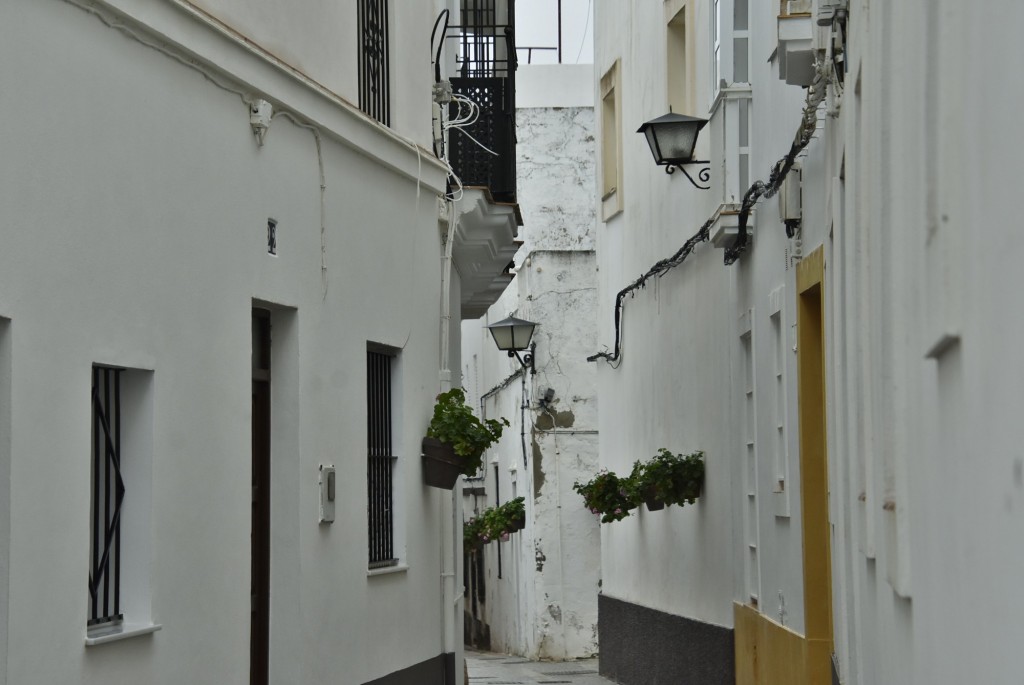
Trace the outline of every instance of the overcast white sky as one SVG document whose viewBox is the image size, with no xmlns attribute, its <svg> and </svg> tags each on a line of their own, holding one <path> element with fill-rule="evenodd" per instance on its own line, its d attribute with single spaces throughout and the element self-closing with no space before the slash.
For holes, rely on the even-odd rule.
<svg viewBox="0 0 1024 685">
<path fill-rule="evenodd" d="M 516 44 L 520 47 L 556 47 L 558 43 L 558 0 L 516 0 Z M 561 0 L 562 10 L 562 30 L 563 64 L 593 63 L 593 47 L 592 0 Z M 557 63 L 556 51 L 533 51 L 532 63 Z M 527 58 L 526 50 L 519 50 L 520 64 L 526 64 Z"/>
</svg>

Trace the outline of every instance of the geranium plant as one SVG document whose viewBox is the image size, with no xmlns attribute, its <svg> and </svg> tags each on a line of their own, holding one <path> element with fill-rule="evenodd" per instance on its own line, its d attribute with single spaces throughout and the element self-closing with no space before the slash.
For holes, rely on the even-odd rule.
<svg viewBox="0 0 1024 685">
<path fill-rule="evenodd" d="M 427 431 L 427 436 L 451 445 L 456 454 L 465 460 L 460 471 L 466 475 L 472 475 L 478 472 L 482 464 L 482 456 L 485 450 L 500 438 L 504 427 L 510 425 L 506 418 L 481 420 L 474 414 L 472 409 L 465 401 L 465 392 L 460 388 L 454 388 L 437 396 L 432 418 Z"/>
<path fill-rule="evenodd" d="M 464 543 L 470 550 L 495 540 L 508 540 L 510 534 L 522 529 L 525 524 L 525 497 L 518 497 L 501 505 L 487 508 L 477 516 L 464 523 Z"/>
<path fill-rule="evenodd" d="M 477 549 L 484 544 L 489 541 L 485 535 L 485 528 L 483 519 L 479 516 L 470 519 L 464 523 L 463 529 L 464 535 L 464 547 L 468 550 L 472 550 Z"/>
<path fill-rule="evenodd" d="M 630 511 L 636 508 L 638 502 L 629 494 L 632 489 L 628 478 L 621 478 L 606 469 L 602 469 L 595 477 L 585 483 L 575 482 L 572 488 L 583 496 L 586 506 L 592 512 L 601 516 L 601 522 L 605 523 L 620 520 L 628 516 Z"/>
<path fill-rule="evenodd" d="M 693 504 L 701 491 L 704 475 L 703 452 L 699 451 L 689 455 L 677 455 L 662 447 L 655 456 L 646 462 L 635 462 L 626 490 L 635 501 L 655 501 L 666 504 L 676 504 L 681 506 L 687 503 Z"/>
</svg>

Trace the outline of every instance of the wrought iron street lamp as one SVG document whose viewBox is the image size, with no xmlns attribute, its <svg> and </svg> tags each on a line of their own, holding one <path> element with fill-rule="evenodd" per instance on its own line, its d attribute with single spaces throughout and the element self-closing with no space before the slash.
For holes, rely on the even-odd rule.
<svg viewBox="0 0 1024 685">
<path fill-rule="evenodd" d="M 531 373 L 535 373 L 534 364 L 534 357 L 535 343 L 530 342 L 537 323 L 513 317 L 509 317 L 501 321 L 487 326 L 499 350 L 506 351 L 509 357 L 515 357 L 524 368 L 529 368 Z M 526 354 L 520 357 L 519 352 L 529 350 Z"/>
<path fill-rule="evenodd" d="M 666 167 L 666 173 L 672 174 L 676 168 L 682 171 L 695 187 L 704 190 L 709 189 L 711 185 L 699 185 L 685 169 L 683 165 L 709 165 L 710 161 L 693 159 L 694 151 L 699 132 L 709 122 L 705 119 L 670 113 L 644 123 L 637 131 L 644 134 L 657 164 Z M 698 177 L 704 184 L 710 181 L 710 167 L 706 166 L 698 172 Z"/>
</svg>

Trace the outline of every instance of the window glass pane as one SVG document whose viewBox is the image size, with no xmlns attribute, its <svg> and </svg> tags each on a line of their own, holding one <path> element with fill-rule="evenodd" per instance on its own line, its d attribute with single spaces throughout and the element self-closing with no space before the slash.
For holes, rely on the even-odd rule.
<svg viewBox="0 0 1024 685">
<path fill-rule="evenodd" d="M 734 38 L 734 82 L 739 83 L 749 83 L 748 70 L 748 38 Z"/>
<path fill-rule="evenodd" d="M 739 105 L 739 147 L 745 147 L 749 146 L 749 100 L 740 100 Z"/>
<path fill-rule="evenodd" d="M 733 27 L 735 31 L 743 31 L 748 30 L 748 0 L 734 0 L 734 25 Z"/>
</svg>

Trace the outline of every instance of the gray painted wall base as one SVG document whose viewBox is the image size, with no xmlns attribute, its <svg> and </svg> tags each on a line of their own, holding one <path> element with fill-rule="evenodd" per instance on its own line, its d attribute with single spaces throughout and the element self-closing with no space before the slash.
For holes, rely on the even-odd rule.
<svg viewBox="0 0 1024 685">
<path fill-rule="evenodd" d="M 364 685 L 455 685 L 455 654 L 447 653 L 435 657 L 415 665 L 369 682 Z"/>
<path fill-rule="evenodd" d="M 734 669 L 734 641 L 733 630 L 640 606 L 601 594 L 598 599 L 600 655 L 600 670 L 602 675 L 624 685 L 653 685 L 664 683 L 683 685 L 731 685 L 735 682 Z"/>
</svg>

